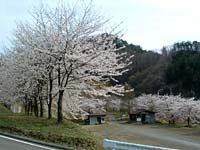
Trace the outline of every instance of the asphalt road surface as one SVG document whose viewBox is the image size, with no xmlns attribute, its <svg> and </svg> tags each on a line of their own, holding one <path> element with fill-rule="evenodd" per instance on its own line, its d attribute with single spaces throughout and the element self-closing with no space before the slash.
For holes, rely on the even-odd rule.
<svg viewBox="0 0 200 150">
<path fill-rule="evenodd" d="M 26 142 L 21 140 L 16 140 L 18 139 L 11 138 L 4 136 L 0 135 L 0 150 L 56 150 L 56 149 L 40 145 L 31 143 L 30 142 Z"/>
<path fill-rule="evenodd" d="M 154 125 L 140 125 L 115 122 L 109 122 L 108 124 L 100 125 L 95 125 L 85 126 L 85 127 L 89 132 L 93 132 L 94 133 L 100 137 L 114 140 L 118 141 L 122 141 L 132 143 L 142 144 L 155 146 L 171 148 L 183 150 L 200 150 L 200 132 L 189 128 L 170 128 Z"/>
</svg>

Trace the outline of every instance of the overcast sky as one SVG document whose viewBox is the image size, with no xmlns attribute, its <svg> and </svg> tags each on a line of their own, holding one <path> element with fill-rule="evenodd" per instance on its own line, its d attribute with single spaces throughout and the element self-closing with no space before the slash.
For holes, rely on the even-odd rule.
<svg viewBox="0 0 200 150">
<path fill-rule="evenodd" d="M 162 46 L 169 45 L 179 41 L 195 40 L 200 41 L 200 0 L 93 0 L 97 7 L 108 17 L 112 17 L 112 24 L 116 24 L 123 20 L 124 22 L 122 26 L 126 32 L 123 38 L 130 43 L 137 44 L 141 45 L 144 49 L 153 50 L 162 48 Z M 15 22 L 20 21 L 29 20 L 28 11 L 35 5 L 39 5 L 42 0 L 0 0 L 0 45 L 7 44 L 8 39 L 12 37 L 12 30 L 16 27 Z M 55 5 L 57 0 L 43 0 L 45 2 L 52 6 Z M 65 0 L 69 2 L 76 0 Z"/>
</svg>

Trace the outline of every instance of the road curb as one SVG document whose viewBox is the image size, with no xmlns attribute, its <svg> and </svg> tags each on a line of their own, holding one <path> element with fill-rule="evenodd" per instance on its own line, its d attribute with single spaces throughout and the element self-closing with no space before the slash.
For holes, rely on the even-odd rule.
<svg viewBox="0 0 200 150">
<path fill-rule="evenodd" d="M 40 145 L 49 147 L 61 150 L 73 150 L 75 149 L 65 147 L 63 146 L 57 145 L 52 143 L 48 143 L 41 141 L 40 141 L 26 137 L 22 137 L 22 136 L 15 135 L 5 132 L 0 131 L 0 135 L 6 136 L 12 138 L 13 138 L 24 141 L 36 144 L 39 144 Z"/>
</svg>

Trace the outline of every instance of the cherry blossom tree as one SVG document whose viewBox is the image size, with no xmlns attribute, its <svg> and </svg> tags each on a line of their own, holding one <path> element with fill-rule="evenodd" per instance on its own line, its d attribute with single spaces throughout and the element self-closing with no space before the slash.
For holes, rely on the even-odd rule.
<svg viewBox="0 0 200 150">
<path fill-rule="evenodd" d="M 191 123 L 200 123 L 200 118 L 198 114 L 200 113 L 200 103 L 198 100 L 194 100 L 194 98 L 184 98 L 179 95 L 175 96 L 171 95 L 166 95 L 162 96 L 158 95 L 150 95 L 152 94 L 146 95 L 144 94 L 136 98 L 136 109 L 143 109 L 156 111 L 157 113 L 156 112 L 157 119 L 161 120 L 165 120 L 168 121 L 169 124 L 173 123 L 174 125 L 175 121 L 183 122 L 181 123 L 187 122 L 187 126 L 191 126 Z"/>
<path fill-rule="evenodd" d="M 43 101 L 41 98 L 42 91 L 40 88 L 44 85 L 46 80 L 45 76 L 45 72 L 43 68 L 41 67 L 42 65 L 39 58 L 31 49 L 25 45 L 22 45 L 18 39 L 19 38 L 15 38 L 12 42 L 12 47 L 6 51 L 4 55 L 2 55 L 2 60 L 3 62 L 0 68 L 1 70 L 0 72 L 1 76 L 0 80 L 1 86 L 1 95 L 3 100 L 4 98 L 4 103 L 8 103 L 10 104 L 20 100 L 24 104 L 25 108 L 25 112 L 28 114 L 33 112 L 34 110 L 35 115 L 38 116 L 38 105 L 40 105 L 40 115 L 42 118 L 43 114 Z"/>
<path fill-rule="evenodd" d="M 42 6 L 31 13 L 32 17 L 31 22 L 19 23 L 15 31 L 14 48 L 19 62 L 15 62 L 17 67 L 21 71 L 25 69 L 19 78 L 21 81 L 24 77 L 26 86 L 22 86 L 30 96 L 32 89 L 36 89 L 36 91 L 40 91 L 43 86 L 48 85 L 48 106 L 49 118 L 51 118 L 51 107 L 53 99 L 52 91 L 56 89 L 58 97 L 57 106 L 57 116 L 59 124 L 63 120 L 62 109 L 64 92 L 74 89 L 78 89 L 80 85 L 86 85 L 83 83 L 91 84 L 95 82 L 108 82 L 113 77 L 121 74 L 127 70 L 122 69 L 127 67 L 130 58 L 127 58 L 127 62 L 120 61 L 125 53 L 118 53 L 121 48 L 117 48 L 115 43 L 117 36 L 114 32 L 110 33 L 103 33 L 102 30 L 108 21 L 102 17 L 102 15 L 93 9 L 92 3 L 87 4 L 81 2 L 72 7 L 64 5 L 64 3 L 60 3 L 56 8 L 50 8 Z M 100 90 L 99 93 L 105 90 L 114 92 L 118 91 L 120 86 L 116 86 L 114 87 L 107 87 L 103 90 Z M 20 69 L 21 66 L 24 69 Z"/>
<path fill-rule="evenodd" d="M 157 108 L 158 112 L 158 116 L 161 118 L 168 120 L 168 123 L 171 124 L 175 124 L 175 121 L 181 117 L 178 113 L 178 109 L 182 106 L 182 100 L 183 100 L 179 95 L 177 96 L 169 95 L 171 96 L 166 95 L 164 96 L 158 96 Z"/>
<path fill-rule="evenodd" d="M 147 94 L 149 95 L 144 94 L 140 96 L 135 99 L 136 107 L 136 109 L 144 109 L 153 111 L 157 111 L 157 107 L 158 97 L 155 95 Z"/>
<path fill-rule="evenodd" d="M 191 99 L 183 99 L 182 102 L 182 106 L 177 110 L 179 115 L 187 122 L 187 125 L 188 127 L 191 126 L 191 121 L 193 121 L 194 123 L 195 118 L 195 114 L 199 111 L 200 111 L 199 109 L 200 103 L 199 101 L 194 100 L 194 98 L 189 98 Z"/>
</svg>

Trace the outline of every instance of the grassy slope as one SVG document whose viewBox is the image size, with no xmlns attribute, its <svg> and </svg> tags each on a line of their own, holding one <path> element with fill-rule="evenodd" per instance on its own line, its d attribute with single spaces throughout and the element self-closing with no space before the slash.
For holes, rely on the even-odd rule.
<svg viewBox="0 0 200 150">
<path fill-rule="evenodd" d="M 6 114 L 11 113 L 11 111 L 7 109 L 7 108 L 0 104 L 0 114 Z"/>
<path fill-rule="evenodd" d="M 0 105 L 0 130 L 30 137 L 37 139 L 55 143 L 63 145 L 68 147 L 72 147 L 78 149 L 85 149 L 90 150 L 94 149 L 95 150 L 102 149 L 102 148 L 96 138 L 92 135 L 86 132 L 81 126 L 70 121 L 66 121 L 61 125 L 57 124 L 55 119 L 50 120 L 43 118 L 38 118 L 30 116 L 29 117 L 22 115 L 17 115 L 4 110 L 3 106 Z"/>
</svg>

